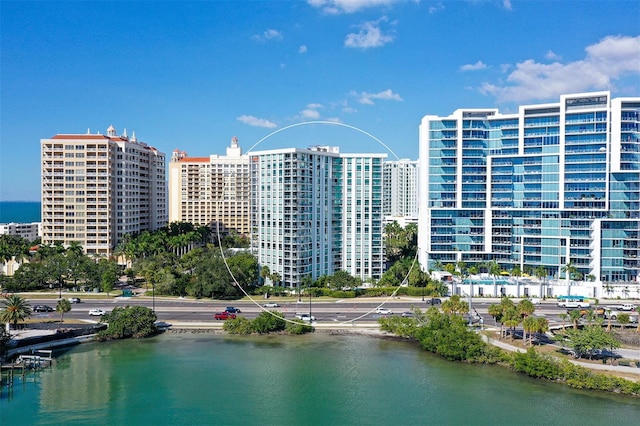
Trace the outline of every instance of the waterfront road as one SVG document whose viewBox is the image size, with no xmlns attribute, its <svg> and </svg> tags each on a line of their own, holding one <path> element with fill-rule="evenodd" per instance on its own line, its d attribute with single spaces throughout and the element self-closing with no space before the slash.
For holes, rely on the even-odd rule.
<svg viewBox="0 0 640 426">
<path fill-rule="evenodd" d="M 428 298 L 402 296 L 398 298 L 367 298 L 332 300 L 317 299 L 304 299 L 300 301 L 275 297 L 268 300 L 257 298 L 255 302 L 245 299 L 237 301 L 225 301 L 206 299 L 173 298 L 140 296 L 129 298 L 116 297 L 112 298 L 83 298 L 83 294 L 77 294 L 83 302 L 72 305 L 72 309 L 64 318 L 83 319 L 98 319 L 89 315 L 91 309 L 98 308 L 108 312 L 117 306 L 141 306 L 154 307 L 159 320 L 164 321 L 189 321 L 200 322 L 213 321 L 213 315 L 224 310 L 228 306 L 239 308 L 242 315 L 250 319 L 254 318 L 263 310 L 276 310 L 284 313 L 286 318 L 293 318 L 300 313 L 311 313 L 318 322 L 376 322 L 380 316 L 375 312 L 378 305 L 391 310 L 393 315 L 400 315 L 415 308 L 426 310 L 430 307 Z M 555 300 L 549 299 L 536 305 L 535 315 L 547 318 L 551 327 L 563 325 L 559 315 L 567 310 L 556 306 Z M 488 313 L 488 308 L 491 304 L 499 303 L 499 299 L 480 298 L 472 300 L 471 309 L 480 315 L 485 325 L 494 325 L 494 320 Z M 41 299 L 34 295 L 25 295 L 32 306 L 43 304 L 55 308 L 56 299 Z M 59 315 L 50 311 L 49 313 L 33 313 L 32 318 L 54 318 Z M 619 304 L 619 300 L 601 303 L 600 306 L 611 306 Z M 265 308 L 261 305 L 268 302 L 277 303 L 279 307 Z M 66 293 L 65 297 L 74 296 Z M 571 322 L 566 318 L 565 323 Z"/>
</svg>

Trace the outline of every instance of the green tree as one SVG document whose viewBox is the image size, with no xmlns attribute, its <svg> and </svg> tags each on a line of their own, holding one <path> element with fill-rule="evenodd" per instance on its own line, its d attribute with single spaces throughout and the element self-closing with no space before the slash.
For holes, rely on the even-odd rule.
<svg viewBox="0 0 640 426">
<path fill-rule="evenodd" d="M 590 359 L 596 350 L 620 348 L 620 342 L 610 333 L 604 330 L 599 325 L 593 325 L 580 330 L 570 330 L 569 335 L 569 343 L 578 357 L 587 354 Z"/>
<path fill-rule="evenodd" d="M 265 285 L 266 283 L 266 279 L 270 277 L 271 273 L 269 267 L 265 265 L 266 266 L 262 266 L 260 270 L 260 276 L 262 279 L 262 285 Z"/>
<path fill-rule="evenodd" d="M 562 321 L 562 327 L 564 331 L 565 329 L 565 322 L 568 317 L 568 314 L 565 312 L 561 312 L 559 315 Z"/>
<path fill-rule="evenodd" d="M 3 306 L 0 310 L 0 322 L 6 324 L 6 330 L 9 331 L 11 323 L 16 329 L 18 322 L 23 321 L 31 316 L 31 308 L 27 301 L 19 295 L 12 294 L 7 296 L 6 296 L 2 302 Z"/>
<path fill-rule="evenodd" d="M 64 314 L 70 311 L 71 309 L 71 302 L 67 299 L 59 299 L 57 303 L 55 308 L 56 312 L 60 314 L 61 315 L 60 320 L 60 322 L 64 322 Z"/>
<path fill-rule="evenodd" d="M 335 272 L 329 281 L 330 285 L 333 290 L 341 290 L 346 289 L 351 290 L 359 284 L 356 278 L 352 276 L 347 272 L 343 270 L 340 270 Z"/>
<path fill-rule="evenodd" d="M 125 307 L 116 307 L 109 313 L 103 316 L 101 321 L 108 324 L 107 329 L 101 331 L 95 336 L 99 340 L 110 340 L 128 338 L 130 337 L 139 338 L 150 336 L 158 331 L 154 323 L 157 319 L 155 313 L 149 308 L 141 306 L 127 306 Z"/>
<path fill-rule="evenodd" d="M 102 291 L 107 293 L 108 296 L 114 288 L 114 284 L 118 277 L 118 265 L 112 260 L 102 258 L 98 263 L 98 272 L 100 279 L 100 286 Z"/>
<path fill-rule="evenodd" d="M 572 278 L 578 273 L 577 267 L 570 261 L 565 265 L 561 267 L 561 272 L 565 273 L 565 274 L 567 282 L 568 284 Z"/>
<path fill-rule="evenodd" d="M 580 319 L 582 315 L 580 311 L 580 309 L 574 309 L 569 312 L 569 318 L 572 322 L 573 324 L 573 328 L 576 329 L 578 328 L 578 322 Z"/>
<path fill-rule="evenodd" d="M 630 315 L 626 313 L 619 313 L 617 317 L 617 321 L 621 326 L 622 330 L 623 329 L 627 326 L 626 325 L 630 323 Z"/>
<path fill-rule="evenodd" d="M 286 328 L 286 323 L 284 319 L 284 315 L 280 312 L 276 311 L 262 311 L 252 322 L 252 330 L 256 333 L 262 334 L 266 334 L 272 332 L 281 331 Z"/>
<path fill-rule="evenodd" d="M 535 306 L 531 301 L 527 299 L 522 299 L 517 305 L 517 309 L 520 314 L 523 318 L 525 318 L 530 315 L 535 311 Z"/>
<path fill-rule="evenodd" d="M 460 315 L 465 314 L 469 312 L 469 304 L 461 300 L 459 295 L 453 295 L 447 300 L 442 304 L 442 311 L 446 314 L 451 315 L 456 314 Z"/>
</svg>

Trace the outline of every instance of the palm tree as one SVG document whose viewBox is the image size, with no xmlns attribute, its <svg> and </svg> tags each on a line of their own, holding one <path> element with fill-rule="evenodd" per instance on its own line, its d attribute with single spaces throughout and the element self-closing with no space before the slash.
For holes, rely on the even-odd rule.
<svg viewBox="0 0 640 426">
<path fill-rule="evenodd" d="M 57 313 L 60 313 L 61 317 L 60 322 L 64 322 L 64 315 L 65 313 L 70 311 L 71 309 L 71 304 L 69 300 L 65 299 L 59 299 L 57 303 L 55 309 Z"/>
<path fill-rule="evenodd" d="M 486 264 L 487 270 L 490 276 L 492 277 L 494 290 L 494 297 L 498 297 L 497 294 L 497 283 L 496 278 L 500 273 L 500 267 L 497 261 L 495 259 L 490 261 Z"/>
<path fill-rule="evenodd" d="M 4 306 L 0 311 L 0 322 L 5 323 L 7 332 L 10 330 L 10 324 L 13 324 L 14 328 L 16 328 L 18 322 L 28 318 L 31 314 L 31 307 L 25 299 L 18 295 L 13 294 L 6 297 L 2 302 Z"/>
<path fill-rule="evenodd" d="M 570 262 L 563 266 L 562 265 L 561 272 L 562 272 L 566 274 L 567 285 L 570 285 L 570 281 L 572 278 L 572 276 L 576 275 L 578 271 L 575 265 L 570 261 Z"/>
<path fill-rule="evenodd" d="M 271 274 L 269 267 L 265 265 L 265 266 L 262 267 L 260 271 L 260 276 L 263 280 L 263 285 L 266 285 L 266 280 Z"/>
<path fill-rule="evenodd" d="M 564 331 L 565 329 L 565 322 L 568 317 L 568 314 L 564 312 L 563 312 L 559 314 L 559 316 L 562 320 L 562 325 Z"/>
<path fill-rule="evenodd" d="M 527 299 L 523 299 L 518 303 L 517 308 L 520 315 L 524 318 L 525 318 L 532 314 L 535 310 L 535 306 L 531 301 Z"/>
<path fill-rule="evenodd" d="M 540 280 L 542 280 L 541 287 L 541 291 L 543 299 L 547 298 L 546 297 L 546 289 L 544 288 L 546 283 L 546 277 L 547 273 L 545 268 L 541 265 L 538 265 L 533 272 L 535 277 L 536 277 Z"/>
<path fill-rule="evenodd" d="M 532 345 L 533 343 L 533 333 L 538 332 L 541 325 L 539 319 L 543 319 L 546 324 L 546 320 L 544 318 L 529 316 L 523 320 L 523 330 L 524 332 L 523 337 L 523 341 L 526 346 L 527 337 L 526 333 L 528 332 L 529 336 L 529 344 Z"/>
<path fill-rule="evenodd" d="M 578 328 L 578 322 L 582 315 L 579 309 L 573 309 L 575 310 L 571 310 L 569 314 L 569 317 L 573 323 L 573 328 L 576 329 Z"/>
</svg>

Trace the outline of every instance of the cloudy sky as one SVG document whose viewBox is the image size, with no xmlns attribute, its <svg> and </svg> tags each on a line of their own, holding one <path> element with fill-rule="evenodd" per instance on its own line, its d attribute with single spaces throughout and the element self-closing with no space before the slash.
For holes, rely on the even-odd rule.
<svg viewBox="0 0 640 426">
<path fill-rule="evenodd" d="M 448 115 L 458 108 L 495 107 L 504 112 L 516 112 L 518 105 L 558 101 L 560 94 L 610 89 L 613 96 L 640 96 L 640 1 L 488 1 L 310 0 L 306 1 L 94 2 L 0 2 L 1 73 L 0 88 L 0 200 L 40 200 L 40 140 L 61 133 L 105 133 L 110 124 L 169 154 L 177 148 L 197 157 L 223 153 L 234 135 L 245 150 L 324 144 L 339 145 L 343 152 L 386 152 L 391 157 L 418 159 L 418 124 L 426 114 Z"/>
</svg>

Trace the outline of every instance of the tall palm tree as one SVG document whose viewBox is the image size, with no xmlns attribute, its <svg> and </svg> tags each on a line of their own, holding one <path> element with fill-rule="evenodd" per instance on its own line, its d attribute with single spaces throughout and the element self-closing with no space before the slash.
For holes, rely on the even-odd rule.
<svg viewBox="0 0 640 426">
<path fill-rule="evenodd" d="M 576 266 L 570 261 L 566 264 L 566 265 L 562 266 L 561 271 L 562 272 L 566 274 L 566 276 L 567 284 L 570 285 L 570 279 L 571 281 L 573 275 L 577 274 L 578 271 Z"/>
<path fill-rule="evenodd" d="M 497 283 L 496 278 L 500 273 L 500 267 L 497 261 L 495 259 L 490 261 L 486 264 L 486 265 L 489 275 L 492 277 L 494 290 L 494 297 L 498 297 L 497 294 Z"/>
<path fill-rule="evenodd" d="M 266 285 L 266 279 L 270 277 L 271 273 L 270 269 L 269 267 L 265 265 L 260 270 L 260 276 L 264 282 L 261 284 Z"/>
<path fill-rule="evenodd" d="M 71 309 L 71 304 L 69 300 L 65 299 L 61 299 L 57 302 L 55 310 L 58 314 L 59 312 L 61 316 L 60 322 L 64 322 L 64 315 L 65 313 L 70 311 Z"/>
<path fill-rule="evenodd" d="M 581 314 L 580 309 L 573 309 L 575 310 L 571 310 L 569 314 L 569 317 L 573 323 L 573 328 L 576 329 L 578 328 L 578 322 L 582 315 Z"/>
<path fill-rule="evenodd" d="M 14 328 L 16 328 L 18 322 L 28 318 L 31 314 L 31 307 L 25 299 L 18 295 L 13 294 L 5 297 L 6 298 L 2 302 L 4 306 L 0 311 L 0 322 L 5 323 L 8 332 L 10 329 L 10 324 L 13 324 Z"/>
<path fill-rule="evenodd" d="M 564 312 L 563 312 L 559 314 L 559 316 L 562 320 L 562 324 L 563 332 L 566 328 L 565 327 L 565 322 L 568 316 L 568 314 Z"/>
</svg>

